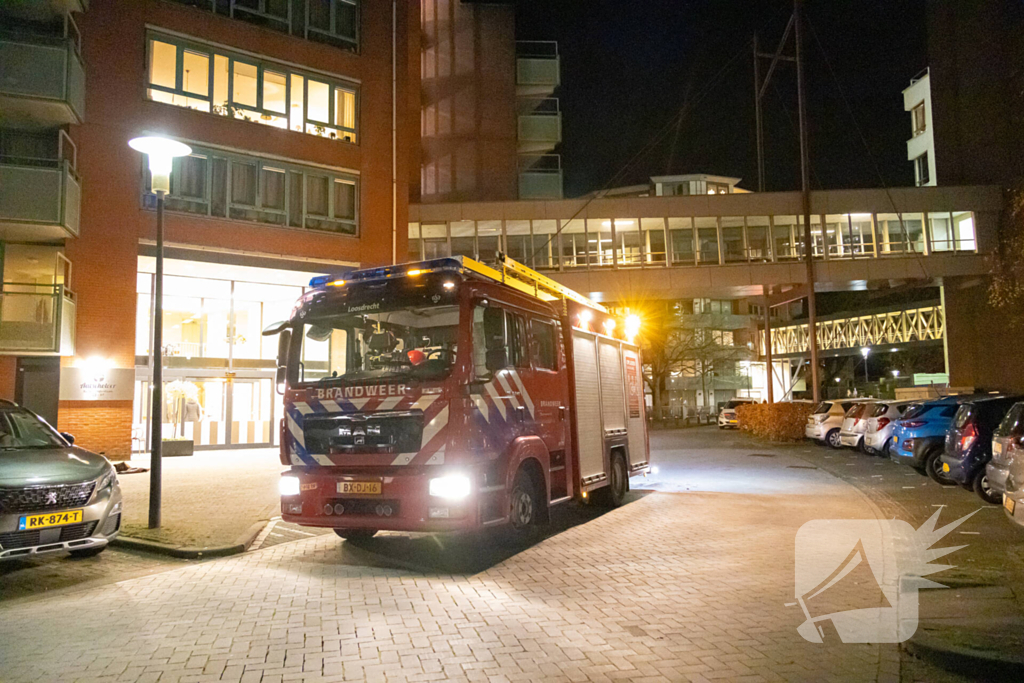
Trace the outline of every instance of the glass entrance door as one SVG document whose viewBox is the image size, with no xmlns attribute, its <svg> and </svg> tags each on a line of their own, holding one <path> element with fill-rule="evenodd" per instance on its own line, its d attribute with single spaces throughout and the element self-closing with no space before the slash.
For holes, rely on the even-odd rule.
<svg viewBox="0 0 1024 683">
<path fill-rule="evenodd" d="M 183 377 L 166 377 L 164 384 L 164 409 L 162 433 L 164 439 L 182 438 L 191 439 L 197 448 L 208 448 L 273 446 L 275 441 L 274 414 L 279 412 L 271 378 Z M 133 417 L 132 448 L 133 452 L 148 452 L 150 444 L 150 432 L 151 382 L 147 377 L 136 381 Z"/>
</svg>

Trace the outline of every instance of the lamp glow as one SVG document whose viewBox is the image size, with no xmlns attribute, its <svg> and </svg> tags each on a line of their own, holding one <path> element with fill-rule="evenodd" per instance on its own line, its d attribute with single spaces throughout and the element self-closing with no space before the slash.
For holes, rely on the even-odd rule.
<svg viewBox="0 0 1024 683">
<path fill-rule="evenodd" d="M 419 276 L 423 271 L 419 269 L 412 269 L 407 272 L 407 276 L 414 277 Z"/>
<path fill-rule="evenodd" d="M 898 369 L 892 369 L 891 372 L 894 378 L 898 378 L 900 374 L 900 370 Z"/>
<path fill-rule="evenodd" d="M 641 318 L 636 314 L 630 314 L 625 319 L 625 333 L 627 338 L 631 340 L 637 336 L 641 327 Z"/>
<path fill-rule="evenodd" d="M 154 192 L 170 193 L 170 176 L 173 158 L 191 154 L 192 150 L 187 144 L 166 138 L 157 136 L 136 137 L 129 141 L 129 147 L 147 155 L 149 168 L 152 177 L 151 185 Z"/>
<path fill-rule="evenodd" d="M 860 350 L 861 355 L 866 359 L 868 356 L 871 350 L 869 347 L 862 347 Z"/>
<path fill-rule="evenodd" d="M 616 321 L 611 318 L 605 320 L 604 324 L 604 328 L 607 335 L 611 336 L 616 326 Z"/>
<path fill-rule="evenodd" d="M 346 285 L 346 281 L 342 279 L 340 279 L 327 283 L 331 286 L 338 287 L 343 287 Z"/>
</svg>

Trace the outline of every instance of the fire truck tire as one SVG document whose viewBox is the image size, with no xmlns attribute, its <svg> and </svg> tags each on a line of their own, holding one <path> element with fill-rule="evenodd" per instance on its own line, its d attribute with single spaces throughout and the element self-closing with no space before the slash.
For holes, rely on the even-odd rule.
<svg viewBox="0 0 1024 683">
<path fill-rule="evenodd" d="M 353 529 L 335 528 L 333 530 L 336 535 L 343 539 L 348 540 L 368 539 L 373 537 L 377 532 L 377 530 L 369 529 Z"/>
<path fill-rule="evenodd" d="M 628 476 L 625 457 L 620 451 L 613 451 L 611 458 L 611 466 L 609 476 L 609 485 L 599 490 L 598 502 L 605 506 L 614 508 L 622 505 L 628 490 Z"/>
<path fill-rule="evenodd" d="M 514 533 L 525 534 L 536 528 L 541 517 L 542 498 L 539 494 L 540 487 L 525 466 L 521 467 L 517 473 L 513 485 L 510 497 L 510 508 L 509 517 L 510 525 Z"/>
</svg>

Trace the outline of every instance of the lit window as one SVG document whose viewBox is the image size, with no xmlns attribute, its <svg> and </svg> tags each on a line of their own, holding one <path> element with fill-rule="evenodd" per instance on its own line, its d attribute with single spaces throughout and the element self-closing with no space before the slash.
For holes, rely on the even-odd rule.
<svg viewBox="0 0 1024 683">
<path fill-rule="evenodd" d="M 357 143 L 357 92 L 354 87 L 319 78 L 313 79 L 274 63 L 266 63 L 204 48 L 193 43 L 165 37 L 150 37 L 149 42 L 148 98 L 152 100 L 346 142 Z"/>
</svg>

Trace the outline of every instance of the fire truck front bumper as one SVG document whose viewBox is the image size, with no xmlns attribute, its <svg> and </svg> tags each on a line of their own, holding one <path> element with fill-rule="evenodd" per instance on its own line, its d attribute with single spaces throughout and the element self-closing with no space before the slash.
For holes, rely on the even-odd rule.
<svg viewBox="0 0 1024 683">
<path fill-rule="evenodd" d="M 301 525 L 342 529 L 366 529 L 421 532 L 455 531 L 475 528 L 480 524 L 479 479 L 470 469 L 441 470 L 436 467 L 412 468 L 403 467 L 382 469 L 294 468 L 281 474 L 281 511 L 283 520 Z"/>
</svg>

